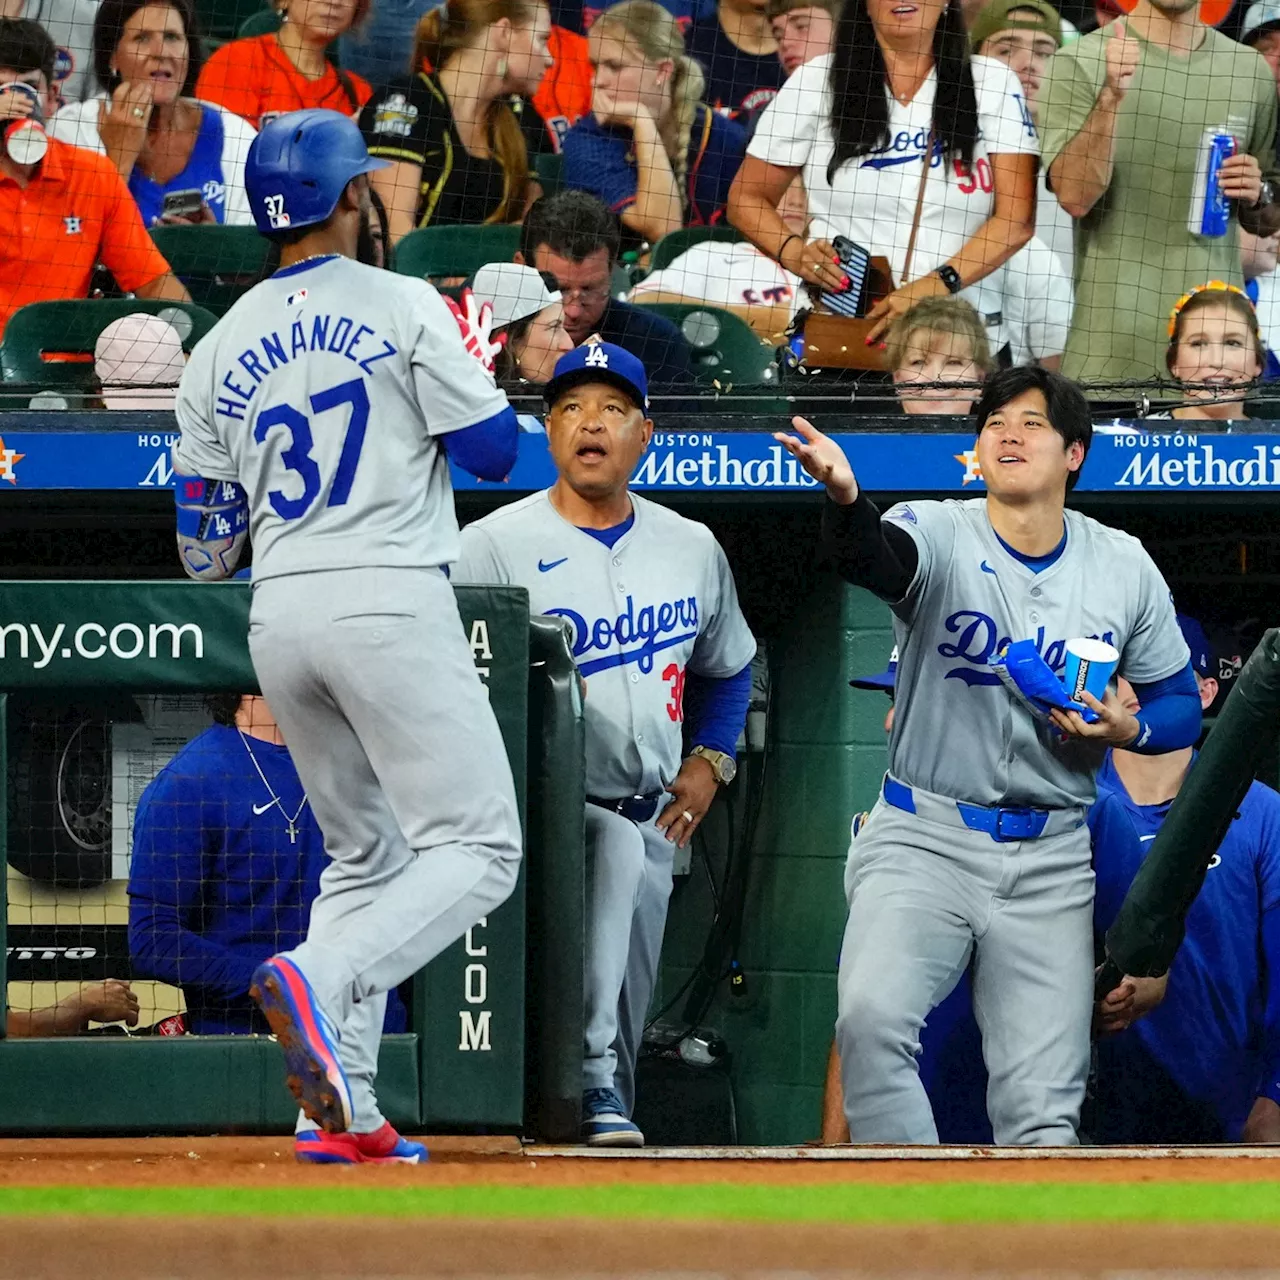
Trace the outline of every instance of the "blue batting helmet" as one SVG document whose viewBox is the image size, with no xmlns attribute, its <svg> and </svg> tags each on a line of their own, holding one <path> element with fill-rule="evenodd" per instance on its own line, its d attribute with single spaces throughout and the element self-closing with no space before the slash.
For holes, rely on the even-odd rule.
<svg viewBox="0 0 1280 1280">
<path fill-rule="evenodd" d="M 332 213 L 348 183 L 356 176 L 386 167 L 389 162 L 370 158 L 356 122 L 338 112 L 322 109 L 308 109 L 283 115 L 266 124 L 250 146 L 245 169 L 245 184 L 257 230 L 264 234 L 298 229 L 324 222 Z"/>
</svg>

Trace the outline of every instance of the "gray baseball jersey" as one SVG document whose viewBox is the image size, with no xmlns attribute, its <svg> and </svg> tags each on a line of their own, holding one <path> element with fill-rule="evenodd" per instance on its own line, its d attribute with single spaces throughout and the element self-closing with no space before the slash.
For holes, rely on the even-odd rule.
<svg viewBox="0 0 1280 1280">
<path fill-rule="evenodd" d="M 1119 673 L 1132 682 L 1154 682 L 1182 671 L 1191 657 L 1177 625 L 1170 590 L 1138 539 L 1071 510 L 1066 511 L 1067 546 L 1056 563 L 1036 574 L 1007 550 L 991 527 L 984 498 L 900 503 L 883 517 L 910 534 L 919 552 L 919 566 L 905 598 L 894 610 L 899 657 L 895 721 L 890 742 L 890 772 L 896 779 L 941 795 L 987 806 L 1005 804 L 1055 808 L 1091 804 L 1104 747 L 1078 740 L 1058 741 L 1057 730 L 1040 723 L 1008 692 L 987 663 L 1010 640 L 1032 639 L 1050 668 L 1062 672 L 1067 640 L 1089 636 L 1111 642 L 1121 653 Z"/>
<path fill-rule="evenodd" d="M 239 482 L 249 494 L 255 579 L 332 569 L 442 565 L 457 558 L 458 533 L 446 458 L 435 437 L 474 425 L 504 410 L 507 399 L 464 346 L 457 324 L 435 288 L 425 283 L 334 256 L 308 260 L 281 271 L 242 297 L 195 350 L 181 380 L 175 413 L 182 435 L 174 450 L 174 466 L 183 473 Z"/>
<path fill-rule="evenodd" d="M 681 764 L 685 671 L 719 679 L 739 673 L 753 658 L 757 645 L 739 609 L 734 580 L 724 553 L 709 529 L 633 493 L 634 525 L 611 547 L 562 518 L 544 490 L 506 506 L 467 526 L 462 533 L 462 554 L 452 576 L 455 581 L 508 583 L 528 588 L 532 611 L 568 619 L 573 628 L 573 649 L 579 672 L 586 681 L 587 793 L 608 798 L 659 791 L 673 780 Z"/>
</svg>

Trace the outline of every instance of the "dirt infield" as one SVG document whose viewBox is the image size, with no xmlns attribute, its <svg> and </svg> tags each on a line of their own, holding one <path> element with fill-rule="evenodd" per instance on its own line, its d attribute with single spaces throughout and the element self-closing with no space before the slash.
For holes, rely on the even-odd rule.
<svg viewBox="0 0 1280 1280">
<path fill-rule="evenodd" d="M 869 1160 L 744 1159 L 575 1159 L 525 1152 L 511 1139 L 434 1139 L 430 1165 L 413 1168 L 314 1168 L 295 1165 L 288 1138 L 0 1140 L 0 1277 L 157 1280 L 161 1277 L 285 1280 L 304 1277 L 380 1280 L 416 1275 L 557 1277 L 561 1280 L 660 1277 L 798 1280 L 810 1276 L 1098 1276 L 1280 1276 L 1280 1226 L 1252 1222 L 1106 1221 L 1106 1204 L 1138 1185 L 1167 1184 L 1171 1194 L 1236 1197 L 1250 1193 L 1280 1205 L 1280 1160 L 1190 1157 L 1002 1160 L 977 1158 Z M 646 1220 L 584 1208 L 602 1189 L 614 1192 L 623 1206 L 665 1187 L 695 1195 L 724 1184 L 774 1196 L 822 1194 L 852 1204 L 890 1187 L 899 1201 L 933 1203 L 944 1184 L 1032 1192 L 1066 1197 L 1088 1183 L 1099 1186 L 1100 1221 L 1026 1224 L 929 1221 L 890 1223 Z M 572 1216 L 482 1216 L 489 1187 L 496 1198 L 548 1190 L 572 1197 Z M 405 1187 L 470 1197 L 467 1214 L 421 1214 L 394 1203 Z M 74 1215 L 22 1209 L 32 1195 L 57 1196 L 62 1188 L 100 1189 L 103 1200 Z M 190 1213 L 149 1214 L 146 1197 L 168 1191 L 189 1196 Z M 336 1194 L 371 1207 L 342 1215 L 325 1211 L 319 1200 Z M 237 1189 L 236 1213 L 216 1208 L 224 1189 Z M 120 1210 L 122 1189 L 136 1192 L 141 1213 Z"/>
</svg>

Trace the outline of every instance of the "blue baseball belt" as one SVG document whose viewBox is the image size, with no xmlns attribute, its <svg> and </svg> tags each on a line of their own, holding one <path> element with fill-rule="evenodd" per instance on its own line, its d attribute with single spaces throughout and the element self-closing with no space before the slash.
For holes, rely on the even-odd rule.
<svg viewBox="0 0 1280 1280">
<path fill-rule="evenodd" d="M 1087 811 L 1081 807 L 1047 809 L 1013 806 L 987 807 L 947 798 L 906 785 L 886 774 L 881 794 L 886 803 L 902 811 L 921 816 L 927 820 L 958 826 L 987 834 L 996 842 L 1014 842 L 1061 834 L 1076 830 L 1086 822 Z"/>
</svg>

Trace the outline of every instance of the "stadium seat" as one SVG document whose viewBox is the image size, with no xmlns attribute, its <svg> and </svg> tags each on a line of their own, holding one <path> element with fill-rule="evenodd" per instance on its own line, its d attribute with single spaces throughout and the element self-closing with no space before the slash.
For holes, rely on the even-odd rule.
<svg viewBox="0 0 1280 1280">
<path fill-rule="evenodd" d="M 152 238 L 196 303 L 221 317 L 233 303 L 267 273 L 270 244 L 253 226 L 178 226 L 153 227 Z"/>
<path fill-rule="evenodd" d="M 197 0 L 196 9 L 202 34 L 216 41 L 227 41 L 239 35 L 242 24 L 264 7 L 261 0 Z"/>
<path fill-rule="evenodd" d="M 562 188 L 564 158 L 562 154 L 554 153 L 545 153 L 537 156 L 534 163 L 535 175 L 542 189 L 544 195 L 554 195 Z"/>
<path fill-rule="evenodd" d="M 741 242 L 744 238 L 735 228 L 727 226 L 681 228 L 665 235 L 652 247 L 648 269 L 650 273 L 666 267 L 677 257 L 695 244 L 708 241 L 721 242 Z"/>
<path fill-rule="evenodd" d="M 702 385 L 718 384 L 721 389 L 778 382 L 774 350 L 759 339 L 745 322 L 731 313 L 715 307 L 694 303 L 640 303 L 635 304 L 675 322 L 693 349 L 695 375 Z"/>
<path fill-rule="evenodd" d="M 269 8 L 263 8 L 252 13 L 241 21 L 235 33 L 237 38 L 247 38 L 272 33 L 278 30 L 281 25 L 281 16 L 276 10 Z"/>
<path fill-rule="evenodd" d="M 482 266 L 494 262 L 510 262 L 519 246 L 520 226 L 503 224 L 430 227 L 412 231 L 397 244 L 395 254 L 396 273 L 427 279 L 469 277 Z"/>
<path fill-rule="evenodd" d="M 187 353 L 215 325 L 217 317 L 198 305 L 158 300 L 129 298 L 104 300 L 75 299 L 32 303 L 18 309 L 8 321 L 0 348 L 0 364 L 4 386 L 81 393 L 97 390 L 93 354 L 98 336 L 107 325 L 121 317 L 140 312 L 158 315 L 175 325 Z"/>
</svg>

